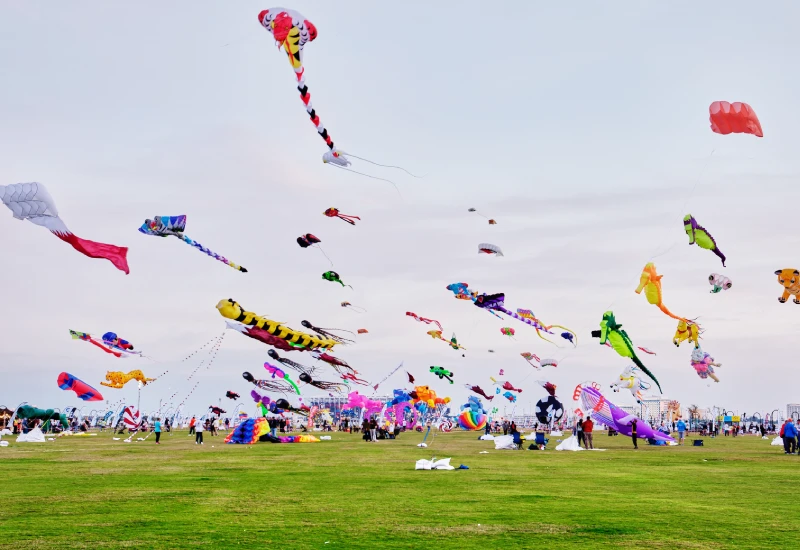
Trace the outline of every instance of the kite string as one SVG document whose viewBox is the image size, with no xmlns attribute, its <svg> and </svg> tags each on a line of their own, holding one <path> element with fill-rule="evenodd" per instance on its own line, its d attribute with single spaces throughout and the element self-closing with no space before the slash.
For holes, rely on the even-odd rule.
<svg viewBox="0 0 800 550">
<path fill-rule="evenodd" d="M 392 165 L 388 165 L 377 163 L 368 159 L 357 156 L 349 152 L 341 151 L 341 153 L 347 157 L 352 157 L 374 165 L 379 167 L 392 168 L 401 170 L 414 178 L 421 179 L 426 176 L 418 176 L 410 172 L 404 168 L 399 166 Z"/>
<path fill-rule="evenodd" d="M 370 178 L 390 183 L 395 189 L 402 200 L 403 197 L 396 184 L 392 181 L 387 179 L 374 176 L 364 173 L 348 168 L 334 164 L 330 164 L 330 165 L 342 170 L 348 171 L 360 175 Z"/>
</svg>

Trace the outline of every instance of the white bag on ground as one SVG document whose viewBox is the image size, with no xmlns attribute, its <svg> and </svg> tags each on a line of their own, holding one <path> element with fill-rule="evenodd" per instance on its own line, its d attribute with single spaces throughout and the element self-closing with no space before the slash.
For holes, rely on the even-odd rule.
<svg viewBox="0 0 800 550">
<path fill-rule="evenodd" d="M 451 458 L 447 458 L 434 461 L 422 459 L 416 461 L 415 470 L 453 470 L 455 469 L 450 463 Z"/>
<path fill-rule="evenodd" d="M 26 442 L 33 442 L 37 443 L 46 441 L 43 432 L 37 427 L 35 427 L 26 434 L 19 435 L 17 438 L 17 443 Z"/>
<path fill-rule="evenodd" d="M 577 436 L 573 435 L 563 441 L 556 447 L 556 451 L 580 451 L 585 450 L 580 447 Z"/>
<path fill-rule="evenodd" d="M 513 436 L 506 435 L 504 436 L 498 436 L 494 438 L 495 446 L 495 450 L 513 450 L 517 448 L 513 441 Z"/>
<path fill-rule="evenodd" d="M 495 438 L 493 435 L 489 434 L 485 434 L 481 436 L 480 436 L 479 440 L 494 440 Z"/>
</svg>

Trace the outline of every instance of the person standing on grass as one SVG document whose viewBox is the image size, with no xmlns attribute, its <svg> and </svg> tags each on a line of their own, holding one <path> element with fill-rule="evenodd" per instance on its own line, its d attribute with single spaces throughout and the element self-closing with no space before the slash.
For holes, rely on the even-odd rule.
<svg viewBox="0 0 800 550">
<path fill-rule="evenodd" d="M 189 425 L 189 436 L 195 434 L 196 430 L 196 419 L 194 415 L 190 420 Z"/>
<path fill-rule="evenodd" d="M 583 427 L 583 420 L 579 418 L 576 425 L 576 429 L 578 440 L 578 446 L 580 447 L 583 442 L 585 448 L 585 435 Z"/>
<path fill-rule="evenodd" d="M 631 426 L 631 435 L 635 450 L 638 450 L 637 435 L 637 419 L 633 419 Z"/>
<path fill-rule="evenodd" d="M 677 428 L 679 439 L 679 445 L 683 445 L 684 444 L 684 440 L 686 429 L 686 425 L 682 418 L 679 418 L 678 422 L 677 423 Z"/>
<path fill-rule="evenodd" d="M 587 450 L 589 449 L 593 449 L 593 422 L 588 415 L 586 420 L 583 424 L 584 440 L 584 446 Z"/>
<path fill-rule="evenodd" d="M 156 444 L 160 444 L 161 429 L 161 425 L 160 418 L 157 417 L 155 420 L 154 426 L 155 440 Z"/>
<path fill-rule="evenodd" d="M 369 428 L 371 440 L 373 442 L 377 442 L 377 422 L 374 416 L 370 420 L 369 424 Z"/>
<path fill-rule="evenodd" d="M 198 444 L 202 445 L 203 443 L 203 434 L 205 427 L 203 422 L 197 422 L 195 427 L 195 431 L 196 439 L 195 443 Z"/>
<path fill-rule="evenodd" d="M 791 418 L 788 418 L 783 428 L 783 437 L 785 453 L 788 454 L 794 454 L 796 447 L 796 442 L 795 438 L 798 434 L 797 429 L 793 422 Z"/>
</svg>

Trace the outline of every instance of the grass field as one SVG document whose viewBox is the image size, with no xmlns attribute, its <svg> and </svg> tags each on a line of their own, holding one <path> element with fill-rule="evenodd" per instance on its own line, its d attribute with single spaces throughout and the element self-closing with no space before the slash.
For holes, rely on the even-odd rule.
<svg viewBox="0 0 800 550">
<path fill-rule="evenodd" d="M 320 548 L 566 548 L 570 547 L 675 548 L 770 548 L 793 540 L 800 516 L 797 503 L 800 457 L 784 455 L 781 449 L 755 437 L 705 439 L 705 447 L 651 447 L 645 444 L 633 452 L 629 439 L 596 433 L 596 446 L 609 449 L 605 452 L 495 451 L 492 442 L 477 441 L 477 434 L 463 432 L 437 435 L 429 449 L 417 449 L 421 434 L 402 434 L 397 440 L 366 444 L 356 435 L 332 433 L 333 440 L 309 444 L 224 445 L 221 437 L 208 437 L 201 448 L 184 431 L 163 436 L 162 443 L 113 441 L 110 436 L 61 438 L 44 444 L 15 444 L 0 449 L 2 512 L 0 519 L 0 548 L 262 548 L 277 545 L 285 549 Z M 435 456 L 470 466 L 468 471 L 414 471 L 415 460 Z"/>
</svg>

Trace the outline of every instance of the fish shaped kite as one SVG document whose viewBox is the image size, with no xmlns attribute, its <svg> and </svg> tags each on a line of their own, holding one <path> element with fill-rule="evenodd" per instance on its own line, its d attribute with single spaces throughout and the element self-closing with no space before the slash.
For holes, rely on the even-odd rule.
<svg viewBox="0 0 800 550">
<path fill-rule="evenodd" d="M 12 211 L 13 217 L 19 220 L 27 220 L 34 224 L 44 227 L 60 239 L 87 257 L 105 259 L 109 261 L 118 269 L 129 275 L 127 256 L 128 248 L 82 239 L 78 237 L 69 230 L 59 216 L 55 203 L 44 185 L 36 182 L 5 185 L 0 185 L 0 200 Z"/>
<path fill-rule="evenodd" d="M 723 275 L 715 273 L 712 273 L 708 279 L 710 285 L 712 285 L 712 289 L 709 293 L 718 293 L 724 290 L 729 290 L 732 286 L 732 281 L 727 277 Z"/>
<path fill-rule="evenodd" d="M 635 291 L 636 295 L 644 291 L 646 299 L 650 304 L 655 305 L 666 315 L 674 319 L 679 320 L 684 318 L 677 316 L 670 312 L 668 308 L 662 303 L 662 293 L 661 280 L 664 276 L 657 274 L 655 264 L 649 261 L 644 267 L 640 277 L 640 282 Z"/>
<path fill-rule="evenodd" d="M 685 232 L 689 238 L 689 245 L 697 244 L 701 248 L 709 250 L 719 257 L 722 263 L 723 267 L 725 267 L 726 258 L 717 245 L 716 242 L 709 232 L 702 226 L 698 224 L 696 220 L 691 214 L 687 214 L 683 220 Z"/>
<path fill-rule="evenodd" d="M 357 216 L 349 215 L 342 214 L 336 207 L 332 207 L 325 210 L 323 214 L 328 217 L 337 217 L 350 224 L 355 226 L 355 220 L 361 220 L 361 218 Z"/>
<path fill-rule="evenodd" d="M 155 216 L 153 220 L 147 218 L 139 229 L 141 233 L 152 236 L 164 237 L 173 236 L 179 239 L 209 256 L 239 271 L 246 273 L 247 269 L 210 250 L 201 244 L 195 241 L 184 234 L 186 223 L 186 215 L 180 215 L 176 216 Z"/>
<path fill-rule="evenodd" d="M 322 274 L 323 279 L 330 282 L 337 282 L 343 286 L 349 286 L 352 290 L 352 285 L 346 285 L 340 278 L 339 274 L 334 271 L 328 271 Z"/>
<path fill-rule="evenodd" d="M 642 363 L 636 355 L 632 342 L 626 331 L 622 329 L 622 325 L 617 323 L 612 311 L 608 311 L 603 314 L 600 324 L 601 330 L 597 331 L 592 331 L 592 337 L 596 337 L 600 338 L 600 344 L 604 345 L 609 341 L 613 349 L 621 356 L 631 359 L 637 367 L 651 379 L 655 382 L 658 387 L 660 392 L 662 392 L 659 382 L 655 377 Z"/>
<path fill-rule="evenodd" d="M 502 394 L 508 401 L 513 403 L 517 401 L 517 396 L 509 391 L 507 391 Z"/>
<path fill-rule="evenodd" d="M 78 398 L 84 401 L 102 401 L 103 397 L 99 391 L 84 382 L 78 378 L 66 372 L 61 372 L 58 377 L 57 382 L 59 386 L 62 390 L 69 390 L 74 391 Z"/>
</svg>

